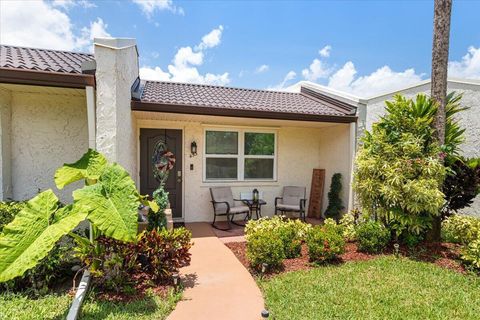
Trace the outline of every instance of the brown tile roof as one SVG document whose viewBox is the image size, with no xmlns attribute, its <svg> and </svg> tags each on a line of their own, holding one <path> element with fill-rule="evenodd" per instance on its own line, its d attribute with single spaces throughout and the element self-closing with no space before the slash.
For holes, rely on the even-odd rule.
<svg viewBox="0 0 480 320">
<path fill-rule="evenodd" d="M 94 60 L 94 56 L 91 54 L 52 50 L 28 48 L 4 45 L 0 45 L 0 68 L 16 69 L 32 71 L 54 72 L 70 74 L 82 74 L 81 66 L 82 62 Z"/>
<path fill-rule="evenodd" d="M 304 92 L 300 93 L 236 88 L 216 86 L 191 84 L 166 82 L 145 81 L 139 104 L 145 104 L 170 105 L 196 107 L 197 109 L 222 110 L 228 110 L 242 112 L 256 112 L 288 114 L 296 114 L 318 116 L 330 116 L 335 117 L 354 116 L 355 111 L 355 107 L 342 103 L 339 101 L 323 100 Z"/>
</svg>

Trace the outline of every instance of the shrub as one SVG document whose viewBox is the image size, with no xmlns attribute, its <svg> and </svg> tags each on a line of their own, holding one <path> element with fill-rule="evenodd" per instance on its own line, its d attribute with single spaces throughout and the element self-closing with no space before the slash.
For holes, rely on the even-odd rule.
<svg viewBox="0 0 480 320">
<path fill-rule="evenodd" d="M 477 271 L 480 270 L 480 239 L 476 239 L 471 242 L 462 249 L 461 255 L 461 259 L 464 263 L 465 264 L 472 269 Z"/>
<path fill-rule="evenodd" d="M 79 257 L 90 271 L 92 275 L 95 279 L 97 284 L 103 288 L 110 291 L 121 292 L 131 284 L 131 274 L 138 268 L 137 258 L 138 254 L 135 249 L 135 244 L 124 242 L 103 236 L 96 239 L 96 244 L 85 242 L 76 248 L 77 257 Z"/>
<path fill-rule="evenodd" d="M 355 241 L 356 239 L 356 230 L 355 228 L 356 224 L 354 215 L 351 213 L 347 213 L 349 214 L 346 214 L 341 218 L 339 222 L 339 226 L 342 228 L 342 232 L 343 236 L 346 241 Z"/>
<path fill-rule="evenodd" d="M 185 228 L 177 228 L 172 230 L 163 229 L 160 231 L 154 230 L 142 234 L 136 246 L 136 250 L 138 251 L 139 259 L 143 271 L 151 276 L 154 281 L 164 281 L 170 279 L 173 273 L 178 272 L 179 268 L 190 263 L 190 255 L 189 250 L 192 246 L 191 237 L 191 232 Z"/>
<path fill-rule="evenodd" d="M 332 177 L 331 181 L 330 190 L 328 194 L 328 206 L 325 212 L 325 217 L 334 219 L 337 221 L 340 219 L 341 212 L 344 208 L 341 201 L 340 194 L 342 187 L 341 179 L 342 177 L 340 173 L 335 173 Z"/>
<path fill-rule="evenodd" d="M 281 216 L 275 216 L 271 218 L 264 218 L 257 220 L 253 220 L 248 223 L 245 229 L 246 239 L 248 244 L 250 236 L 259 232 L 264 233 L 271 233 L 281 240 L 285 258 L 294 258 L 300 255 L 302 242 L 305 241 L 307 233 L 311 226 L 299 220 L 286 219 Z"/>
<path fill-rule="evenodd" d="M 332 260 L 345 251 L 345 241 L 341 233 L 341 228 L 335 225 L 327 224 L 326 225 L 313 227 L 308 236 L 306 241 L 311 262 L 324 262 Z"/>
<path fill-rule="evenodd" d="M 456 160 L 446 164 L 448 165 L 449 171 L 443 184 L 443 191 L 445 195 L 445 199 L 446 203 L 443 210 L 443 216 L 448 216 L 457 211 L 466 207 L 470 207 L 476 197 L 480 192 L 480 159 L 469 159 L 457 158 Z"/>
<path fill-rule="evenodd" d="M 105 237 L 98 238 L 96 245 L 85 243 L 77 248 L 77 254 L 91 271 L 97 283 L 105 289 L 118 292 L 128 289 L 135 280 L 135 275 L 143 274 L 150 280 L 158 283 L 171 280 L 172 274 L 190 261 L 191 235 L 190 231 L 184 228 L 171 230 L 164 229 L 160 231 L 155 230 L 144 232 L 138 236 L 138 243 L 129 243 Z"/>
<path fill-rule="evenodd" d="M 359 225 L 356 230 L 356 234 L 358 242 L 358 249 L 365 252 L 372 253 L 376 253 L 380 252 L 385 249 L 390 239 L 390 231 L 384 227 L 384 225 L 378 222 L 369 221 Z"/>
<path fill-rule="evenodd" d="M 373 125 L 371 132 L 366 131 L 356 158 L 356 168 L 354 176 L 354 187 L 364 213 L 385 220 L 388 226 L 395 225 L 398 232 L 410 232 L 419 234 L 431 228 L 433 219 L 438 216 L 440 209 L 444 203 L 444 195 L 441 190 L 446 170 L 442 160 L 445 155 L 433 137 L 434 130 L 431 126 L 437 107 L 433 100 L 422 94 L 418 94 L 415 100 L 408 99 L 399 95 L 395 96 L 393 101 L 386 101 L 386 115 Z"/>
<path fill-rule="evenodd" d="M 404 232 L 401 234 L 401 238 L 400 236 L 399 241 L 407 246 L 407 247 L 412 248 L 414 247 L 424 240 L 424 233 L 418 234 L 410 232 Z"/>
<path fill-rule="evenodd" d="M 455 243 L 460 243 L 467 244 L 473 241 L 473 240 L 480 239 L 480 219 L 471 216 L 461 215 L 454 215 L 444 220 L 442 224 L 442 237 L 444 241 Z"/>
<path fill-rule="evenodd" d="M 24 206 L 24 202 L 21 202 L 10 201 L 6 202 L 0 202 L 0 233 L 2 232 L 3 228 L 5 225 L 10 223 L 14 218 L 21 210 Z"/>
<path fill-rule="evenodd" d="M 259 270 L 265 262 L 270 270 L 280 267 L 285 257 L 284 245 L 281 239 L 276 235 L 268 230 L 260 230 L 249 235 L 247 241 L 247 257 L 252 267 Z"/>
</svg>

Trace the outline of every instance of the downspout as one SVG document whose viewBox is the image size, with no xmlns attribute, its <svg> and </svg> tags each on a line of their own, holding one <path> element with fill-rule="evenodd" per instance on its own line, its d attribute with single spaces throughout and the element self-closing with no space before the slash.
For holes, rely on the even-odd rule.
<svg viewBox="0 0 480 320">
<path fill-rule="evenodd" d="M 96 150 L 96 117 L 95 98 L 95 94 L 94 87 L 90 86 L 85 87 L 86 93 L 87 114 L 88 134 L 88 145 L 90 149 Z M 93 224 L 89 223 L 89 237 L 91 242 L 93 242 L 93 230 L 92 225 Z"/>
<path fill-rule="evenodd" d="M 357 122 L 350 123 L 349 134 L 350 143 L 349 146 L 350 172 L 349 194 L 348 203 L 348 211 L 355 209 L 355 196 L 353 188 L 354 177 L 355 167 L 355 159 L 359 144 L 359 140 L 363 135 L 366 128 L 366 114 L 367 100 L 359 99 L 357 106 Z"/>
<path fill-rule="evenodd" d="M 96 121 L 95 94 L 95 90 L 93 86 L 86 86 L 85 89 L 86 96 L 87 114 L 88 138 L 88 148 L 95 150 L 96 148 Z M 89 287 L 91 279 L 89 270 L 87 268 L 84 272 L 78 287 L 73 301 L 71 305 L 68 313 L 66 319 L 69 320 L 77 320 L 79 317 L 82 305 L 86 297 Z M 93 232 L 92 225 L 89 221 L 89 236 L 91 243 L 93 240 Z"/>
<path fill-rule="evenodd" d="M 356 132 L 357 132 L 357 122 L 353 122 L 349 124 L 349 161 L 350 173 L 349 194 L 347 210 L 349 212 L 354 209 L 354 201 L 353 188 L 354 166 L 354 161 L 356 152 L 357 136 Z"/>
<path fill-rule="evenodd" d="M 86 92 L 87 115 L 88 127 L 88 141 L 89 141 L 88 145 L 90 149 L 96 149 L 96 120 L 95 95 L 94 86 L 88 86 L 85 88 Z"/>
</svg>

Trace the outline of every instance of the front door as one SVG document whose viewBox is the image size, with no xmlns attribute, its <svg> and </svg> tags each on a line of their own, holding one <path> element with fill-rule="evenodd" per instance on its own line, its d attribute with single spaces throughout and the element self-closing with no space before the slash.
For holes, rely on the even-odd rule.
<svg viewBox="0 0 480 320">
<path fill-rule="evenodd" d="M 158 181 L 154 178 L 152 160 L 155 144 L 161 140 L 166 141 L 167 147 L 174 155 L 176 160 L 174 168 L 170 171 L 165 188 L 169 195 L 169 199 L 172 211 L 173 218 L 182 218 L 182 180 L 183 176 L 182 167 L 182 131 L 170 129 L 140 129 L 140 191 L 143 196 L 147 194 L 151 196 L 153 192 L 159 185 Z"/>
</svg>

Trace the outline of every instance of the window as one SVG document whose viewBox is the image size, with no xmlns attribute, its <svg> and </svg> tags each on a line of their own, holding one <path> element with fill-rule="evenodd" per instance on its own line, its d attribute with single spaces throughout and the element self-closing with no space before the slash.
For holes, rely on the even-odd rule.
<svg viewBox="0 0 480 320">
<path fill-rule="evenodd" d="M 205 148 L 204 179 L 208 181 L 234 181 L 257 180 L 274 180 L 276 168 L 276 134 L 272 132 L 249 130 L 205 130 Z"/>
</svg>

